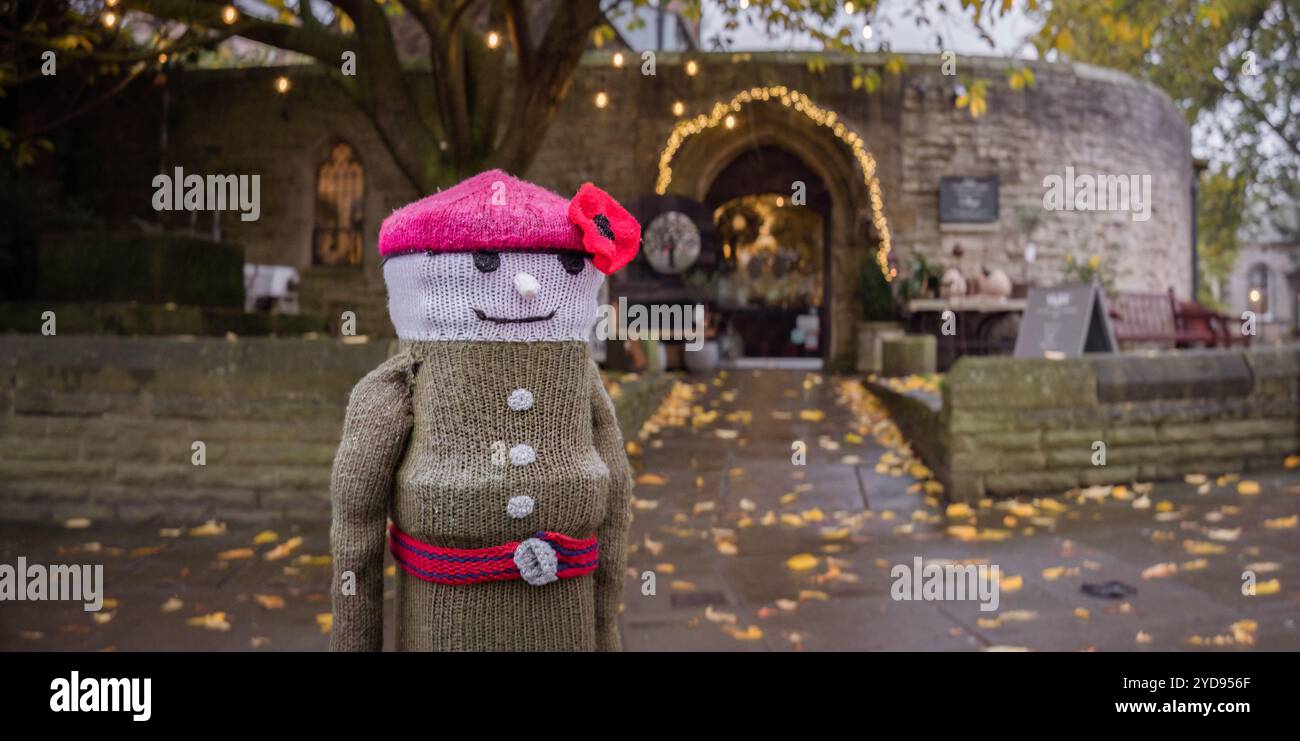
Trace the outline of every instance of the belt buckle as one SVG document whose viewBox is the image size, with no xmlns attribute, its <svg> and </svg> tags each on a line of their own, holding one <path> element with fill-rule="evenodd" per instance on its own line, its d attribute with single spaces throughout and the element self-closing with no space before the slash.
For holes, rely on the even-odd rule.
<svg viewBox="0 0 1300 741">
<path fill-rule="evenodd" d="M 536 537 L 523 540 L 514 550 L 513 561 L 524 581 L 534 586 L 542 586 L 558 579 L 558 558 L 554 549 L 549 543 Z"/>
</svg>

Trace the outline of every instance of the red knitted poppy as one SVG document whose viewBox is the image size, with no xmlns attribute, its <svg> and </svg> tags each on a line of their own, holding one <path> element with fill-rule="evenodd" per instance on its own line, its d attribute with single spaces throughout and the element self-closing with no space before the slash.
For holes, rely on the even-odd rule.
<svg viewBox="0 0 1300 741">
<path fill-rule="evenodd" d="M 604 274 L 612 274 L 632 260 L 639 248 L 641 237 L 641 227 L 634 217 L 607 193 L 590 183 L 584 183 L 568 205 L 568 219 L 580 228 L 584 247 L 592 257 L 593 265 Z"/>
</svg>

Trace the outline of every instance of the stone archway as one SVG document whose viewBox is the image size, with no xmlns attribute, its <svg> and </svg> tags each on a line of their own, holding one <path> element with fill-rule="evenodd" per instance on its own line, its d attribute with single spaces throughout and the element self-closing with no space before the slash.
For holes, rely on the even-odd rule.
<svg viewBox="0 0 1300 741">
<path fill-rule="evenodd" d="M 825 355 L 831 368 L 849 367 L 854 351 L 854 327 L 860 314 L 859 282 L 862 269 L 875 257 L 879 269 L 886 270 L 890 237 L 879 184 L 875 176 L 875 161 L 867 149 L 864 139 L 838 120 L 837 114 L 818 107 L 804 95 L 782 88 L 757 88 L 737 94 L 728 104 L 719 103 L 710 113 L 684 120 L 675 127 L 661 155 L 655 192 L 704 201 L 719 175 L 745 152 L 760 147 L 774 147 L 791 153 L 816 174 L 829 195 L 831 206 L 827 231 L 827 297 L 830 310 Z"/>
</svg>

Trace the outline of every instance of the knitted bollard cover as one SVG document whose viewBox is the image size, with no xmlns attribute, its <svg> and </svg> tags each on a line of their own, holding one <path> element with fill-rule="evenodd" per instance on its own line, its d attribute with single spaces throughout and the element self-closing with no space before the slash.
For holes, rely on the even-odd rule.
<svg viewBox="0 0 1300 741">
<path fill-rule="evenodd" d="M 399 650 L 619 650 L 618 613 L 625 568 L 631 477 L 616 418 L 585 340 L 595 316 L 596 293 L 604 276 L 631 260 L 639 243 L 639 227 L 613 199 L 589 185 L 572 201 L 494 170 L 399 210 L 381 228 L 380 249 L 401 351 L 358 382 L 351 395 L 331 481 L 334 617 L 331 650 L 380 650 L 383 638 L 384 557 L 388 519 L 415 542 L 446 549 L 481 549 L 517 543 L 512 559 L 522 578 L 471 583 L 439 583 L 396 569 L 396 645 Z M 574 577 L 538 532 L 598 541 L 599 560 L 594 569 Z"/>
</svg>

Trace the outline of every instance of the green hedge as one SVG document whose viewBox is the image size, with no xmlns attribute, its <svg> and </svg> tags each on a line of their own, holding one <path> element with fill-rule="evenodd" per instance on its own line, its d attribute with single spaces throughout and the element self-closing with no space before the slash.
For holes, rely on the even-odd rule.
<svg viewBox="0 0 1300 741">
<path fill-rule="evenodd" d="M 178 235 L 104 235 L 81 233 L 44 236 L 38 248 L 36 298 L 40 300 L 78 302 L 131 302 L 216 307 L 242 307 L 244 300 L 243 275 L 244 254 L 242 247 Z"/>
</svg>

